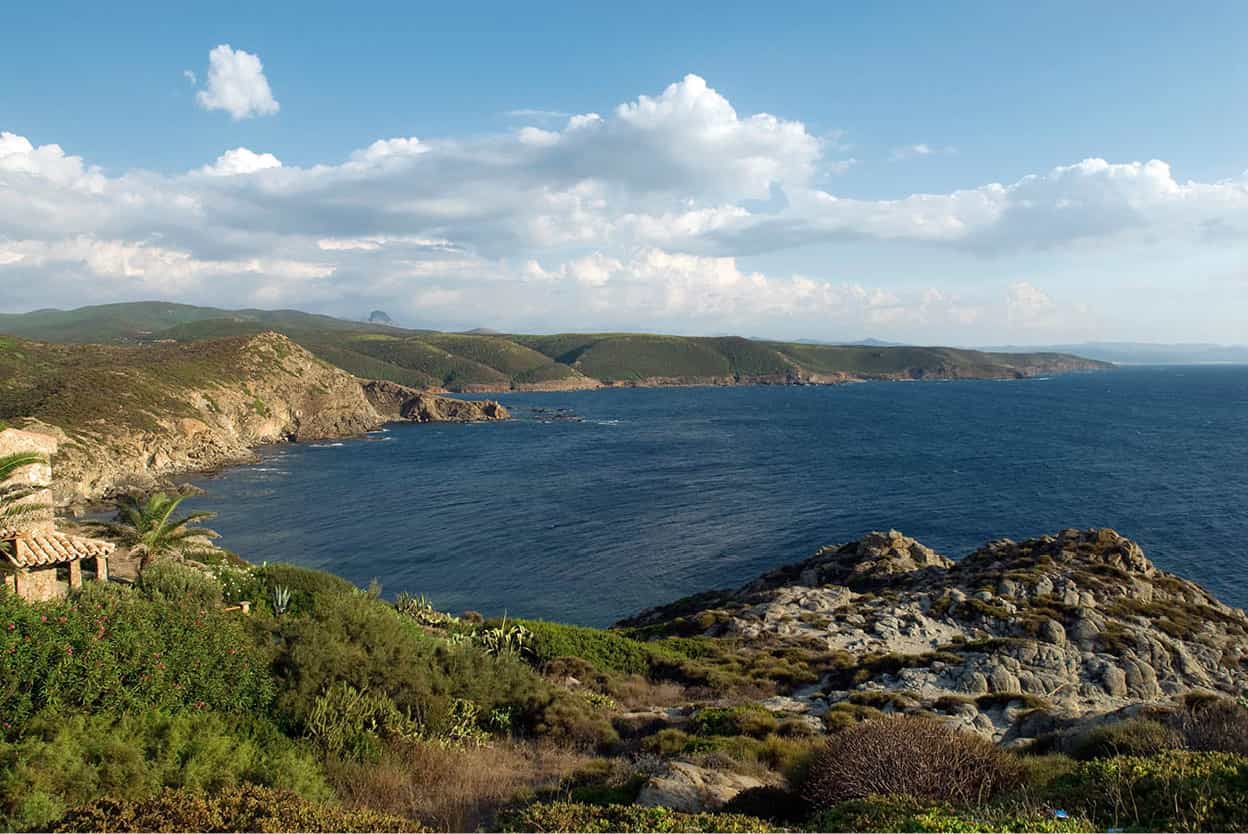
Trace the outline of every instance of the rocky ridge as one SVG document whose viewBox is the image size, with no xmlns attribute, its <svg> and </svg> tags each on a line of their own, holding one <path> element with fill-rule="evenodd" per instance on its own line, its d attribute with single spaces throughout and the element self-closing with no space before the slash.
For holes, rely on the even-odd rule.
<svg viewBox="0 0 1248 834">
<path fill-rule="evenodd" d="M 510 415 L 497 402 L 456 400 L 389 383 L 362 380 L 317 358 L 283 335 L 268 332 L 214 344 L 209 361 L 187 347 L 129 349 L 129 365 L 118 364 L 60 387 L 89 407 L 71 422 L 40 413 L 8 420 L 26 430 L 52 435 L 59 441 L 54 492 L 57 502 L 71 504 L 89 502 L 120 491 L 152 488 L 171 475 L 247 461 L 256 446 L 278 442 L 340 438 L 359 434 L 396 419 L 419 422 L 504 420 Z M 83 387 L 116 384 L 119 394 L 110 398 Z M 137 403 L 127 398 L 139 390 L 146 399 Z M 193 363 L 213 369 L 206 374 Z"/>
<path fill-rule="evenodd" d="M 1156 568 L 1135 543 L 1109 529 L 1071 530 L 1021 542 L 995 540 L 956 562 L 897 532 L 871 533 L 855 543 L 825 548 L 803 562 L 776 570 L 737 590 L 703 594 L 643 613 L 620 625 L 651 631 L 733 639 L 743 651 L 772 651 L 783 646 L 804 652 L 819 680 L 763 702 L 776 713 L 805 718 L 866 707 L 887 712 L 932 712 L 998 741 L 1015 742 L 1078 723 L 1152 706 L 1163 707 L 1196 690 L 1238 696 L 1248 688 L 1248 616 L 1223 604 L 1198 585 Z"/>
</svg>

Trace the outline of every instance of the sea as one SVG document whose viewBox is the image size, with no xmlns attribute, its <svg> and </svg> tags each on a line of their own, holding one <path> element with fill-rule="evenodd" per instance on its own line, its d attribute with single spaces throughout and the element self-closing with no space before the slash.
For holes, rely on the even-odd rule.
<svg viewBox="0 0 1248 834">
<path fill-rule="evenodd" d="M 1022 539 L 1071 527 L 1112 527 L 1139 542 L 1156 565 L 1201 583 L 1232 605 L 1248 606 L 1248 366 L 1137 367 L 1010 381 L 871 382 L 831 386 L 641 388 L 492 395 L 512 410 L 513 421 L 478 424 L 395 424 L 357 439 L 262 448 L 257 462 L 192 479 L 205 492 L 187 504 L 216 512 L 220 543 L 254 562 L 288 562 L 330 571 L 362 585 L 377 579 L 386 594 L 423 594 L 442 610 L 547 619 L 598 626 L 695 592 L 739 585 L 766 571 L 875 530 L 897 529 L 956 559 L 994 538 Z"/>
</svg>

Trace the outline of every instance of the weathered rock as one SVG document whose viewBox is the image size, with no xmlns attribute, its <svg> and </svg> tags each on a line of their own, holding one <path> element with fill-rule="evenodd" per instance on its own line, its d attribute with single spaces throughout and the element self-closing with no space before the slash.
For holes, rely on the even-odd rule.
<svg viewBox="0 0 1248 834">
<path fill-rule="evenodd" d="M 765 786 L 766 782 L 751 776 L 701 767 L 686 762 L 672 761 L 664 773 L 653 777 L 642 787 L 636 803 L 644 806 L 665 807 L 678 811 L 694 813 L 718 809 L 744 790 Z"/>
<path fill-rule="evenodd" d="M 938 712 L 991 737 L 1017 741 L 1030 731 L 1017 725 L 1038 709 L 1054 721 L 1082 721 L 1139 704 L 1156 704 L 1198 689 L 1236 695 L 1248 688 L 1248 616 L 1225 605 L 1197 585 L 1155 568 L 1136 544 L 1109 529 L 1071 530 L 1022 542 L 995 540 L 956 563 L 895 532 L 871 534 L 859 542 L 823 549 L 805 562 L 775 570 L 738 590 L 709 594 L 646 612 L 623 624 L 656 626 L 678 617 L 686 634 L 692 622 L 710 636 L 739 636 L 741 651 L 761 653 L 801 646 L 815 659 L 830 652 L 852 658 L 831 671 L 821 666 L 822 696 L 806 692 L 802 701 L 826 708 L 864 693 L 892 693 L 903 697 L 887 706 Z"/>
</svg>

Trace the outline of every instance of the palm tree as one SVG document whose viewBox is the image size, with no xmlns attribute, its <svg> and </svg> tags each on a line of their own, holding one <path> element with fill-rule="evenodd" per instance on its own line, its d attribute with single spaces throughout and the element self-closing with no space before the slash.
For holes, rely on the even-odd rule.
<svg viewBox="0 0 1248 834">
<path fill-rule="evenodd" d="M 33 487 L 25 484 L 7 484 L 8 480 L 18 471 L 27 466 L 44 463 L 46 459 L 38 453 L 17 453 L 0 457 L 0 528 L 15 528 L 48 510 L 48 505 L 22 500 L 36 491 Z"/>
<path fill-rule="evenodd" d="M 143 499 L 133 496 L 124 497 L 119 501 L 118 514 L 114 521 L 95 525 L 97 528 L 128 548 L 131 554 L 139 556 L 139 571 L 144 570 L 153 560 L 169 558 L 180 562 L 210 549 L 209 540 L 218 536 L 216 532 L 196 525 L 215 516 L 213 512 L 194 512 L 180 518 L 171 517 L 187 496 L 157 492 Z"/>
</svg>

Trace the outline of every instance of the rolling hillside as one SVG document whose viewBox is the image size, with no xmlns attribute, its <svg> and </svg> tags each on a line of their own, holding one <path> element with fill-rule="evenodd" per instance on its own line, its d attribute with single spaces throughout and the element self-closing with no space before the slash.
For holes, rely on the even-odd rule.
<svg viewBox="0 0 1248 834">
<path fill-rule="evenodd" d="M 1059 353 L 993 353 L 938 347 L 847 346 L 763 341 L 734 337 L 687 337 L 646 334 L 589 334 L 515 335 L 484 333 L 452 334 L 349 321 L 294 311 L 228 310 L 155 302 L 143 302 L 0 316 L 0 333 L 49 342 L 123 344 L 193 343 L 276 331 L 292 339 L 321 359 L 360 377 L 390 380 L 409 386 L 464 391 L 583 388 L 611 385 L 716 384 L 760 383 L 777 384 L 833 383 L 858 379 L 1013 378 L 1106 367 L 1103 363 Z"/>
</svg>

